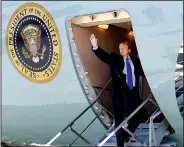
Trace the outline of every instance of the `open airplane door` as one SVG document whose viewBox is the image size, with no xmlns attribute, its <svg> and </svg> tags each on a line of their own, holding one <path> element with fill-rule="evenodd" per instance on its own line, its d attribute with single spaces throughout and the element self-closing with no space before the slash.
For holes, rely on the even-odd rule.
<svg viewBox="0 0 184 147">
<path fill-rule="evenodd" d="M 145 89 L 150 89 L 160 109 L 168 121 L 175 131 L 175 134 L 170 136 L 182 144 L 183 138 L 183 120 L 180 114 L 177 103 L 176 99 L 175 90 L 175 74 L 177 53 L 179 49 L 182 38 L 181 32 L 177 33 L 168 32 L 167 30 L 163 30 L 163 34 L 156 30 L 156 25 L 157 21 L 162 21 L 162 16 L 158 17 L 159 18 L 155 17 L 152 21 L 153 24 L 146 25 L 142 24 L 138 25 L 136 20 L 132 19 L 132 23 L 129 13 L 123 10 L 119 11 L 115 11 L 104 13 L 93 14 L 81 16 L 77 16 L 69 18 L 67 22 L 68 35 L 69 41 L 70 39 L 71 53 L 75 68 L 83 89 L 90 103 L 92 103 L 95 95 L 95 88 L 101 87 L 105 86 L 107 79 L 109 79 L 109 73 L 107 67 L 97 60 L 90 52 L 90 48 L 89 37 L 90 33 L 94 32 L 98 35 L 98 39 L 101 43 L 107 50 L 107 52 L 112 52 L 112 48 L 114 48 L 116 43 L 126 36 L 125 32 L 129 32 L 133 31 L 135 42 L 140 60 L 147 79 L 147 87 L 141 87 L 145 94 Z M 108 115 L 108 113 L 104 113 L 103 117 L 101 120 L 106 127 L 110 121 Z M 166 55 L 169 46 L 173 46 L 172 51 L 169 55 Z M 106 104 L 108 111 L 111 107 L 107 101 L 102 98 Z M 174 25 L 167 27 L 171 30 L 175 30 Z M 159 42 L 162 41 L 162 46 L 159 46 L 157 42 Z M 132 29 L 129 27 L 125 27 L 126 25 L 128 26 L 132 25 Z M 113 50 L 113 51 L 118 53 L 118 50 Z M 168 62 L 168 59 L 172 61 L 173 62 Z M 174 41 L 168 41 L 166 40 L 176 40 Z M 171 59 L 169 56 L 172 54 Z M 92 109 L 96 112 L 95 108 Z M 114 39 L 112 36 L 114 33 Z M 124 26 L 126 29 L 122 28 Z"/>
<path fill-rule="evenodd" d="M 172 131 L 169 131 L 169 124 L 173 128 L 175 133 L 171 136 L 177 144 L 181 144 L 183 139 L 182 129 L 183 127 L 182 118 L 178 108 L 175 93 L 175 74 L 176 62 L 177 54 L 175 54 L 171 64 L 167 64 L 168 54 L 165 59 L 165 45 L 169 43 L 165 41 L 162 35 L 155 35 L 155 25 L 151 25 L 152 29 L 148 27 L 136 25 L 137 22 L 132 20 L 132 23 L 130 16 L 132 15 L 123 10 L 92 14 L 70 17 L 66 22 L 69 44 L 74 67 L 84 93 L 90 105 L 82 112 L 70 123 L 65 128 L 49 141 L 46 145 L 50 145 L 62 134 L 69 128 L 78 136 L 70 145 L 71 146 L 79 137 L 88 144 L 96 146 L 103 146 L 114 134 L 121 126 L 131 135 L 130 142 L 133 140 L 139 142 L 140 138 L 137 140 L 132 132 L 128 132 L 126 127 L 127 123 L 136 113 L 140 109 L 144 107 L 151 116 L 148 120 L 151 127 L 149 127 L 148 123 L 141 123 L 134 133 L 136 134 L 142 127 L 147 130 L 148 138 L 142 137 L 144 143 L 134 145 L 132 146 L 143 145 L 152 145 L 152 128 L 156 139 L 153 139 L 155 142 L 154 146 L 162 145 L 164 137 L 169 136 Z M 116 128 L 114 128 L 112 123 L 113 121 L 111 101 L 111 95 L 110 91 L 111 87 L 111 79 L 108 66 L 97 59 L 91 51 L 91 46 L 89 40 L 89 36 L 93 33 L 97 34 L 98 40 L 101 46 L 108 52 L 114 52 L 118 53 L 118 42 L 125 38 L 128 39 L 134 43 L 133 52 L 133 56 L 139 56 L 146 78 L 147 79 L 141 82 L 140 95 L 143 96 L 143 103 L 133 112 Z M 92 144 L 83 136 L 77 132 L 71 127 L 90 107 L 101 122 L 106 128 L 110 128 L 100 140 L 96 144 Z M 154 117 L 156 117 L 162 113 L 166 117 L 157 123 L 153 122 Z M 169 37 L 181 41 L 180 35 L 170 34 Z M 151 105 L 147 107 L 145 106 L 150 99 L 152 103 L 158 107 L 156 108 Z M 163 42 L 163 46 L 157 46 L 157 44 L 161 39 Z M 178 46 L 172 42 L 168 45 Z M 168 143 L 171 147 L 174 144 Z M 110 140 L 114 143 L 116 140 Z M 150 90 L 152 94 L 149 94 Z M 132 38 L 132 33 L 134 37 Z"/>
</svg>

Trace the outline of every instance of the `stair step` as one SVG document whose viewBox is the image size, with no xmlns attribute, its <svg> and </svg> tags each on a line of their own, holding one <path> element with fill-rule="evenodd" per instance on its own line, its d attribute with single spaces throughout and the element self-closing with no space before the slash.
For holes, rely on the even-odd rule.
<svg viewBox="0 0 184 147">
<path fill-rule="evenodd" d="M 135 131 L 135 135 L 139 136 L 143 135 L 144 137 L 145 135 L 149 136 L 149 129 L 138 129 Z"/>
<path fill-rule="evenodd" d="M 141 123 L 137 128 L 135 131 L 135 134 L 140 142 L 137 142 L 132 140 L 130 143 L 126 142 L 125 141 L 125 146 L 142 146 L 141 142 L 142 143 L 146 145 L 150 144 L 149 143 L 149 124 L 145 124 Z M 169 143 L 171 142 L 165 141 L 167 142 L 162 142 L 164 136 L 167 136 L 167 132 L 166 134 L 165 132 L 168 126 L 168 124 L 165 119 L 162 123 L 154 123 L 154 130 L 157 136 L 156 137 L 158 145 L 162 146 L 170 146 L 174 145 L 175 147 L 175 143 L 173 142 Z M 112 134 L 114 135 L 102 146 L 116 146 L 117 143 L 116 138 L 116 134 Z M 111 127 L 111 129 L 110 129 L 104 134 L 103 139 L 100 140 L 96 143 L 99 144 L 101 142 L 108 136 L 113 132 L 115 127 Z"/>
<path fill-rule="evenodd" d="M 149 129 L 149 124 L 147 124 L 141 123 L 138 127 L 138 129 L 142 129 L 140 128 L 145 129 L 147 129 L 145 128 Z M 156 129 L 163 123 L 154 123 L 154 128 Z"/>
<path fill-rule="evenodd" d="M 136 128 L 135 134 L 139 136 L 142 135 L 149 135 L 149 128 L 138 128 L 137 130 Z M 106 136 L 110 135 L 111 132 L 107 132 L 109 133 L 106 133 Z M 157 127 L 153 128 L 156 129 L 157 129 Z M 112 135 L 115 136 L 115 134 Z"/>
<path fill-rule="evenodd" d="M 165 139 L 161 142 L 160 147 L 176 147 L 176 143 L 172 141 L 167 141 L 169 140 Z M 139 147 L 143 144 L 136 142 L 126 143 L 125 141 L 124 145 L 127 146 L 139 146 Z M 102 146 L 117 146 L 117 143 L 115 142 L 107 142 Z"/>
</svg>

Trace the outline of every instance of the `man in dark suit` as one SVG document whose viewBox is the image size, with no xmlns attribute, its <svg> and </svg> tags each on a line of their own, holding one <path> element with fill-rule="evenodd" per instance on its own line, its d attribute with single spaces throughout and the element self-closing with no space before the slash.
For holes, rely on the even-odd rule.
<svg viewBox="0 0 184 147">
<path fill-rule="evenodd" d="M 97 40 L 94 34 L 90 35 L 90 39 L 92 46 L 92 50 L 98 58 L 102 61 L 107 64 L 109 64 L 112 78 L 112 92 L 113 97 L 112 99 L 113 107 L 115 122 L 115 127 L 118 127 L 125 119 L 128 115 L 132 112 L 142 103 L 140 98 L 139 95 L 139 76 L 145 77 L 141 64 L 139 59 L 135 57 L 131 57 L 130 54 L 131 50 L 128 42 L 123 42 L 119 44 L 119 47 L 120 55 L 113 53 L 109 54 L 107 53 L 102 49 L 98 46 Z M 128 129 L 132 132 L 134 133 L 138 125 L 142 122 L 146 121 L 147 117 L 145 112 L 143 108 L 129 121 L 129 125 Z M 122 128 L 116 133 L 117 142 L 117 146 L 124 146 L 124 139 L 130 136 L 126 133 Z"/>
</svg>

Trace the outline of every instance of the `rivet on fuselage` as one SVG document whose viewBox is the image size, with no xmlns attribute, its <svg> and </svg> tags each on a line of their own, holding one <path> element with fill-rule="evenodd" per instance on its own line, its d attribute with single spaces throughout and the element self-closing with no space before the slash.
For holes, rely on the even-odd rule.
<svg viewBox="0 0 184 147">
<path fill-rule="evenodd" d="M 98 106 L 94 106 L 94 107 L 97 111 L 99 108 Z"/>
<path fill-rule="evenodd" d="M 107 123 L 107 126 L 110 127 L 112 125 L 109 123 Z"/>
<path fill-rule="evenodd" d="M 100 115 L 101 118 L 105 118 L 105 115 L 103 114 Z"/>
<path fill-rule="evenodd" d="M 67 29 L 70 31 L 73 29 L 70 27 Z"/>
<path fill-rule="evenodd" d="M 73 43 L 75 40 L 75 38 L 70 39 L 72 40 Z"/>
<path fill-rule="evenodd" d="M 76 54 L 78 53 L 74 52 L 74 56 L 78 55 Z"/>
<path fill-rule="evenodd" d="M 89 95 L 89 91 L 87 90 L 86 89 L 86 94 Z"/>
<path fill-rule="evenodd" d="M 90 100 L 93 100 L 93 97 L 89 97 Z"/>
</svg>

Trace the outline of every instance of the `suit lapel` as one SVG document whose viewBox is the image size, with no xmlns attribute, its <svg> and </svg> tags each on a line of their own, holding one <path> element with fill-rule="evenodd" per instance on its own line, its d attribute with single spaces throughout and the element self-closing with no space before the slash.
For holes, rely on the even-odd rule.
<svg viewBox="0 0 184 147">
<path fill-rule="evenodd" d="M 122 72 L 124 68 L 124 61 L 122 57 L 120 56 L 119 56 L 117 61 L 116 59 L 116 66 L 119 66 L 116 68 L 120 71 L 119 72 L 123 73 Z"/>
</svg>

